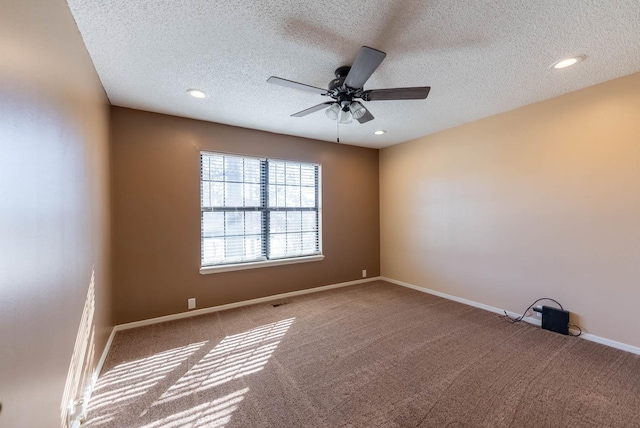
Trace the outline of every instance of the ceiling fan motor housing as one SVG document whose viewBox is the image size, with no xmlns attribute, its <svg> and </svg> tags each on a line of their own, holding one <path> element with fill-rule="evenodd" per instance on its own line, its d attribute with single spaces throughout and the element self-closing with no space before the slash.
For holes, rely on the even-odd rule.
<svg viewBox="0 0 640 428">
<path fill-rule="evenodd" d="M 349 73 L 350 69 L 351 71 L 351 66 L 344 66 L 337 68 L 334 72 L 336 78 L 341 78 L 344 80 Z"/>
<path fill-rule="evenodd" d="M 334 73 L 336 78 L 330 81 L 328 85 L 328 90 L 331 92 L 338 88 L 342 87 L 347 76 L 351 68 L 350 66 L 343 66 L 336 69 Z"/>
</svg>

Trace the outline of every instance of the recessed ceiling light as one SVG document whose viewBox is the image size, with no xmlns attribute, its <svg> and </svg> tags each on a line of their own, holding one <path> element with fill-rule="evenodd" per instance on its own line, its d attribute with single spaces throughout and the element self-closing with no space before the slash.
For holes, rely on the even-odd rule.
<svg viewBox="0 0 640 428">
<path fill-rule="evenodd" d="M 201 99 L 206 97 L 206 94 L 202 91 L 195 89 L 191 89 L 187 91 L 192 97 Z"/>
<path fill-rule="evenodd" d="M 555 69 L 560 69 L 565 68 L 580 62 L 584 60 L 587 57 L 584 55 L 578 55 L 572 57 L 561 60 L 553 64 L 552 67 Z"/>
<path fill-rule="evenodd" d="M 376 135 L 382 135 L 386 133 L 388 131 L 384 130 L 378 130 L 373 133 Z"/>
</svg>

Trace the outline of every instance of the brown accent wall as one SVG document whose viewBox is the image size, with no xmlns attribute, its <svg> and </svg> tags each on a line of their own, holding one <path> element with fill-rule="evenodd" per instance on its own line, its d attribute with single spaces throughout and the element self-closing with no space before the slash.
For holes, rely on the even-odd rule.
<svg viewBox="0 0 640 428">
<path fill-rule="evenodd" d="M 380 155 L 381 195 L 381 264 L 384 276 L 519 313 L 537 298 L 552 297 L 560 301 L 573 315 L 573 320 L 592 334 L 640 347 L 637 306 L 640 301 L 640 74 L 635 74 L 383 150 Z"/>
<path fill-rule="evenodd" d="M 364 268 L 370 277 L 379 275 L 379 237 L 378 150 L 337 144 L 122 108 L 115 106 L 112 110 L 114 241 L 114 294 L 115 322 L 119 324 L 187 311 L 187 298 L 196 297 L 198 309 L 304 289 L 359 279 Z M 199 274 L 200 260 L 200 151 L 215 151 L 322 163 L 323 261 L 204 275 Z"/>
<path fill-rule="evenodd" d="M 2 1 L 0 17 L 0 399 L 3 403 L 0 419 L 1 427 L 60 427 L 66 402 L 82 394 L 102 352 L 111 329 L 109 269 L 109 197 L 108 102 L 65 0 Z"/>
</svg>

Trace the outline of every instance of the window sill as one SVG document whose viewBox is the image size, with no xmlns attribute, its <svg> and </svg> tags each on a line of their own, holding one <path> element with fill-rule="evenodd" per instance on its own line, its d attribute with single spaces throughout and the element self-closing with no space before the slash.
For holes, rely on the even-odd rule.
<svg viewBox="0 0 640 428">
<path fill-rule="evenodd" d="M 234 264 L 215 266 L 200 267 L 199 273 L 204 275 L 218 273 L 241 270 L 275 266 L 311 262 L 320 261 L 324 259 L 324 255 L 314 255 L 310 256 L 283 259 Z"/>
</svg>

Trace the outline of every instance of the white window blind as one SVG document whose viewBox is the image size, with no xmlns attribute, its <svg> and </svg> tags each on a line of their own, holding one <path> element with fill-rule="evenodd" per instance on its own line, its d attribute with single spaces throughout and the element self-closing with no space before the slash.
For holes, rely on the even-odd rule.
<svg viewBox="0 0 640 428">
<path fill-rule="evenodd" d="M 202 267 L 301 257 L 320 254 L 319 165 L 315 164 L 212 153 L 201 153 L 201 263 Z"/>
</svg>

